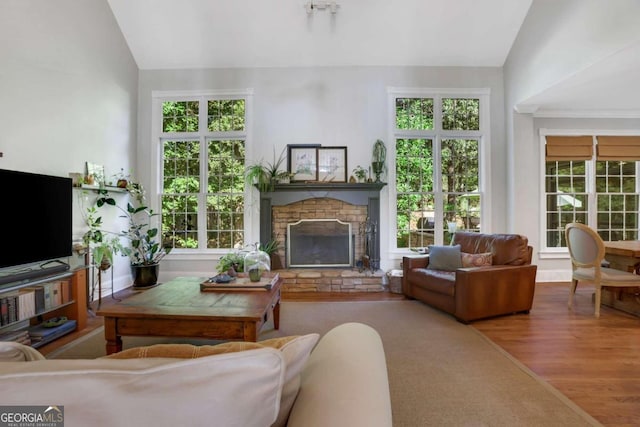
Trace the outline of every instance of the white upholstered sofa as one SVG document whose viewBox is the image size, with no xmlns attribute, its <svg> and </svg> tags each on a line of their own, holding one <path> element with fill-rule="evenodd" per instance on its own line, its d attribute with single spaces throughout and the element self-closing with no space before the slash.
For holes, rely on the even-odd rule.
<svg viewBox="0 0 640 427">
<path fill-rule="evenodd" d="M 62 360 L 45 360 L 32 348 L 0 342 L 0 402 L 4 405 L 39 405 L 63 407 L 65 426 L 174 426 L 178 425 L 211 426 L 267 427 L 271 425 L 287 425 L 291 427 L 392 426 L 392 417 L 384 349 L 378 333 L 370 327 L 359 323 L 347 323 L 334 328 L 319 340 L 317 334 L 304 335 L 280 348 L 264 348 L 185 359 L 154 357 L 126 359 Z"/>
</svg>

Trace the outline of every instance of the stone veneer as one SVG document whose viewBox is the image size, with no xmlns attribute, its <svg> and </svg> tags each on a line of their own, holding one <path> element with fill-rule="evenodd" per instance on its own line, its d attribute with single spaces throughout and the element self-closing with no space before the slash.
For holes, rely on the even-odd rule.
<svg viewBox="0 0 640 427">
<path fill-rule="evenodd" d="M 355 205 L 331 198 L 313 198 L 281 206 L 274 206 L 272 211 L 273 231 L 278 238 L 281 248 L 285 246 L 285 240 L 287 224 L 295 222 L 301 219 L 338 219 L 351 224 L 351 230 L 355 238 L 354 253 L 357 261 L 364 255 L 363 238 L 359 233 L 361 223 L 365 223 L 367 216 L 367 206 Z M 302 269 L 287 269 L 278 271 L 283 279 L 283 291 L 288 292 L 360 292 L 381 291 L 385 290 L 382 284 L 382 272 L 373 273 L 369 269 L 361 272 L 354 268 L 349 269 L 319 268 L 306 268 Z M 277 253 L 284 260 L 286 256 L 283 249 Z"/>
<path fill-rule="evenodd" d="M 382 283 L 383 271 L 378 271 L 374 273 L 370 271 L 359 272 L 358 270 L 344 269 L 286 269 L 277 271 L 283 279 L 282 292 L 378 292 L 387 290 Z"/>
<path fill-rule="evenodd" d="M 380 219 L 379 193 L 386 183 L 365 183 L 355 184 L 347 183 L 318 182 L 308 183 L 277 184 L 271 192 L 260 192 L 260 241 L 269 241 L 275 235 L 284 249 L 287 223 L 305 219 L 338 219 L 352 224 L 352 233 L 355 237 L 354 253 L 356 260 L 361 259 L 364 252 L 363 245 L 363 236 L 359 235 L 360 224 L 369 217 L 377 223 Z M 283 292 L 356 292 L 385 291 L 383 284 L 384 273 L 380 271 L 373 272 L 368 269 L 361 272 L 356 267 L 343 269 L 335 268 L 302 268 L 278 270 L 284 280 Z M 379 232 L 374 247 L 374 258 L 379 261 Z M 285 266 L 285 254 L 282 248 L 277 255 Z"/>
<path fill-rule="evenodd" d="M 367 206 L 360 206 L 354 205 L 338 200 L 330 198 L 313 198 L 281 206 L 274 206 L 272 211 L 273 233 L 279 240 L 281 248 L 285 246 L 285 237 L 287 234 L 287 224 L 296 222 L 302 219 L 337 219 L 351 224 L 351 231 L 355 238 L 354 252 L 356 260 L 361 259 L 364 252 L 363 243 L 363 237 L 359 233 L 360 224 L 365 222 L 367 217 Z M 279 254 L 284 257 L 285 255 L 284 250 L 280 250 Z"/>
</svg>

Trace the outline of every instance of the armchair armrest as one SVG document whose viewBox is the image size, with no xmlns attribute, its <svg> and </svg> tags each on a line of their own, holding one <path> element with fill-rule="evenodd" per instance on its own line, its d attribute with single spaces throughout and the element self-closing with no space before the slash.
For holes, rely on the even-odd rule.
<svg viewBox="0 0 640 427">
<path fill-rule="evenodd" d="M 472 320 L 518 312 L 527 312 L 531 309 L 535 288 L 536 265 L 512 266 L 498 265 L 489 267 L 464 268 L 456 270 L 456 287 L 455 291 L 456 307 L 455 317 L 466 323 Z"/>
<path fill-rule="evenodd" d="M 403 269 L 403 273 L 406 273 L 409 269 L 418 268 L 426 268 L 429 263 L 429 255 L 421 256 L 410 257 L 404 256 L 402 262 Z"/>
<path fill-rule="evenodd" d="M 403 274 L 401 282 L 403 295 L 413 298 L 413 294 L 409 284 L 407 280 L 408 276 L 408 272 L 413 269 L 420 268 L 426 268 L 429 263 L 429 257 L 427 254 L 426 256 L 404 257 L 403 256 L 402 265 Z"/>
</svg>

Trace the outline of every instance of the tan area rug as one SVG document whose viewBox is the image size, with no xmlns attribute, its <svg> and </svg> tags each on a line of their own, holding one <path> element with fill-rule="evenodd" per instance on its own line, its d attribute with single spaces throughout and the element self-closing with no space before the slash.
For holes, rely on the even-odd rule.
<svg viewBox="0 0 640 427">
<path fill-rule="evenodd" d="M 274 331 L 271 324 L 266 324 L 259 339 L 316 332 L 322 334 L 341 323 L 354 321 L 369 324 L 379 332 L 384 344 L 388 367 L 394 426 L 563 426 L 561 427 L 601 425 L 562 395 L 471 327 L 457 322 L 451 317 L 416 301 L 383 301 L 376 302 L 283 302 L 281 310 L 281 330 Z M 105 355 L 102 329 L 93 334 L 81 338 L 51 354 L 49 358 L 91 358 Z M 167 339 L 124 337 L 124 348 L 169 341 Z"/>
</svg>

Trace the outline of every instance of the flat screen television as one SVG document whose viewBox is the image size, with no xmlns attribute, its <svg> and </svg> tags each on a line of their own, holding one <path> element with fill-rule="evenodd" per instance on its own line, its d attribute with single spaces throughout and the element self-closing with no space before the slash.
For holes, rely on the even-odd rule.
<svg viewBox="0 0 640 427">
<path fill-rule="evenodd" d="M 2 227 L 2 238 L 0 244 L 0 268 L 11 267 L 69 257 L 72 253 L 72 180 L 69 178 L 0 169 L 0 223 Z M 3 276 L 7 273 L 11 275 L 11 271 L 3 270 Z"/>
</svg>

